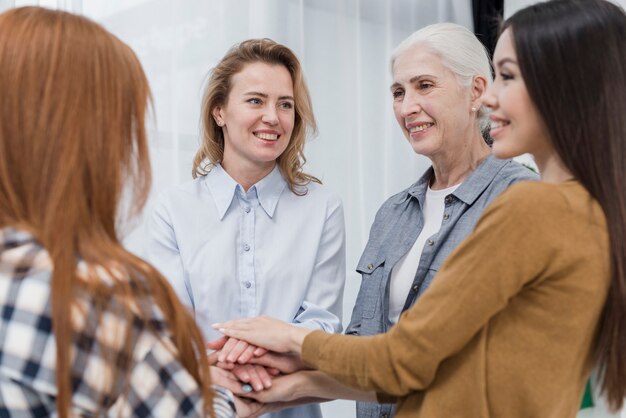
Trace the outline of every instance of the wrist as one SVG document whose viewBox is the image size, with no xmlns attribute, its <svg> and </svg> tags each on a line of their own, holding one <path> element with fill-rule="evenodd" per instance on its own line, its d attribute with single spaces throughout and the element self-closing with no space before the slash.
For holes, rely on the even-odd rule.
<svg viewBox="0 0 626 418">
<path fill-rule="evenodd" d="M 289 345 L 289 351 L 298 355 L 301 355 L 303 342 L 306 336 L 313 331 L 307 328 L 295 326 L 292 326 L 291 329 Z"/>
</svg>

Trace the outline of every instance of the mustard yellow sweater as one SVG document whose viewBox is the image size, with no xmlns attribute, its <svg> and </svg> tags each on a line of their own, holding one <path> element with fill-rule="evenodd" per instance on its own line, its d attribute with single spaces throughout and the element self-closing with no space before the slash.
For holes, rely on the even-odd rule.
<svg viewBox="0 0 626 418">
<path fill-rule="evenodd" d="M 473 232 L 450 256 L 437 275 L 430 288 L 387 334 L 370 337 L 357 337 L 314 332 L 304 340 L 303 361 L 350 386 L 376 391 L 381 402 L 398 402 L 397 417 L 453 417 L 552 418 L 575 417 L 591 366 L 591 356 L 597 324 L 608 291 L 610 276 L 607 226 L 602 210 L 579 183 L 570 181 L 559 184 L 531 182 L 513 185 L 487 209 Z"/>
</svg>

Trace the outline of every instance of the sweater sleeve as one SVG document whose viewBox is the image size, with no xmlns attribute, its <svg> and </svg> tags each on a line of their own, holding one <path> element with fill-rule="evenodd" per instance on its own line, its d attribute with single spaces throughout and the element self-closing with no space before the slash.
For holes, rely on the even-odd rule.
<svg viewBox="0 0 626 418">
<path fill-rule="evenodd" d="M 386 334 L 367 337 L 332 335 L 316 332 L 306 337 L 303 347 L 303 361 L 345 384 L 365 390 L 374 390 L 387 400 L 387 395 L 400 396 L 428 388 L 434 379 L 439 366 L 443 361 L 457 353 L 525 286 L 542 277 L 542 272 L 558 249 L 554 239 L 562 228 L 558 227 L 562 207 L 545 186 L 538 183 L 520 183 L 513 186 L 488 207 L 478 223 L 475 230 L 447 259 L 429 289 L 414 306 L 403 314 L 397 324 Z"/>
</svg>

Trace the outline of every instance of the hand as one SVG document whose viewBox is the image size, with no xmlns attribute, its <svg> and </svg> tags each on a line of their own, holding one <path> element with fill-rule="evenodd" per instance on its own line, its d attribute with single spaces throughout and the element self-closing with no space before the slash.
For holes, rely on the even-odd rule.
<svg viewBox="0 0 626 418">
<path fill-rule="evenodd" d="M 251 398 L 260 403 L 290 402 L 295 400 L 299 397 L 297 389 L 297 385 L 301 380 L 301 373 L 295 373 L 293 374 L 280 376 L 273 379 L 272 387 L 261 391 L 257 391 L 248 393 L 242 396 Z"/>
<path fill-rule="evenodd" d="M 231 372 L 234 376 L 242 382 L 250 384 L 255 391 L 259 391 L 270 388 L 272 385 L 272 378 L 264 366 L 249 364 L 247 365 L 235 365 Z"/>
<path fill-rule="evenodd" d="M 210 366 L 211 381 L 212 383 L 223 387 L 231 391 L 235 395 L 242 395 L 246 394 L 242 388 L 242 383 L 234 374 L 229 371 L 224 370 L 214 366 Z"/>
<path fill-rule="evenodd" d="M 264 405 L 257 402 L 249 399 L 245 399 L 235 396 L 235 405 L 237 416 L 239 418 L 254 418 L 262 415 L 265 411 Z"/>
<path fill-rule="evenodd" d="M 265 316 L 260 317 L 240 319 L 213 325 L 213 327 L 228 337 L 235 338 L 266 349 L 280 353 L 293 352 L 300 354 L 303 340 L 312 330 L 296 326 Z"/>
<path fill-rule="evenodd" d="M 281 354 L 272 352 L 268 352 L 261 356 L 252 358 L 249 362 L 249 364 L 255 364 L 265 366 L 270 374 L 274 376 L 276 375 L 275 371 L 284 374 L 290 374 L 302 370 L 309 369 L 302 361 L 299 356 L 292 354 Z"/>
<path fill-rule="evenodd" d="M 207 343 L 207 348 L 214 350 L 219 350 L 216 360 L 222 363 L 234 363 L 245 364 L 254 356 L 259 356 L 265 354 L 267 350 L 259 348 L 244 341 L 241 341 L 235 338 L 222 337 L 220 339 Z M 211 358 L 216 359 L 213 355 Z"/>
</svg>

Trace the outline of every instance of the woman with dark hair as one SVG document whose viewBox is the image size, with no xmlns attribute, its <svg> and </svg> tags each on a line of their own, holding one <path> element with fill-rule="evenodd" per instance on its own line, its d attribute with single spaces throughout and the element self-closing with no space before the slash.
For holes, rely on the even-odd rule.
<svg viewBox="0 0 626 418">
<path fill-rule="evenodd" d="M 524 8 L 505 22 L 494 56 L 496 79 L 483 102 L 492 109 L 490 134 L 494 138 L 493 153 L 502 159 L 531 152 L 540 170 L 542 182 L 522 182 L 509 188 L 487 208 L 472 234 L 450 255 L 428 290 L 386 335 L 358 338 L 299 329 L 268 318 L 234 321 L 215 326 L 226 334 L 272 350 L 300 354 L 304 362 L 347 385 L 377 394 L 379 402 L 397 402 L 397 418 L 421 416 L 488 417 L 576 417 L 584 385 L 594 364 L 598 367 L 603 390 L 613 411 L 622 407 L 626 391 L 626 194 L 624 182 L 626 172 L 626 13 L 606 0 L 556 0 Z"/>
<path fill-rule="evenodd" d="M 193 163 L 193 180 L 166 191 L 158 199 L 149 223 L 149 239 L 145 255 L 172 284 L 181 300 L 190 308 L 207 339 L 219 338 L 210 324 L 226 320 L 265 314 L 306 328 L 336 332 L 341 330 L 341 306 L 345 276 L 344 220 L 341 201 L 314 177 L 303 172 L 305 138 L 316 129 L 310 97 L 298 59 L 290 49 L 269 39 L 250 39 L 232 47 L 211 72 L 205 91 L 202 107 L 202 141 Z M 271 376 L 263 366 L 237 364 L 251 357 L 257 348 L 242 341 L 231 339 L 214 342 L 210 348 L 221 348 L 218 359 L 229 366 L 237 377 L 257 390 L 271 386 Z M 281 417 L 322 416 L 318 405 L 280 412 Z M 214 368 L 213 373 L 225 373 Z"/>
<path fill-rule="evenodd" d="M 134 190 L 134 214 L 142 207 L 150 188 L 150 169 L 144 120 L 150 99 L 149 85 L 139 62 L 132 50 L 102 27 L 83 17 L 36 7 L 11 9 L 0 16 L 0 255 L 0 417 L 49 416 L 191 416 L 234 417 L 232 395 L 225 390 L 211 390 L 208 364 L 201 332 L 166 281 L 153 267 L 124 250 L 117 236 L 118 206 L 127 185 Z"/>
</svg>

